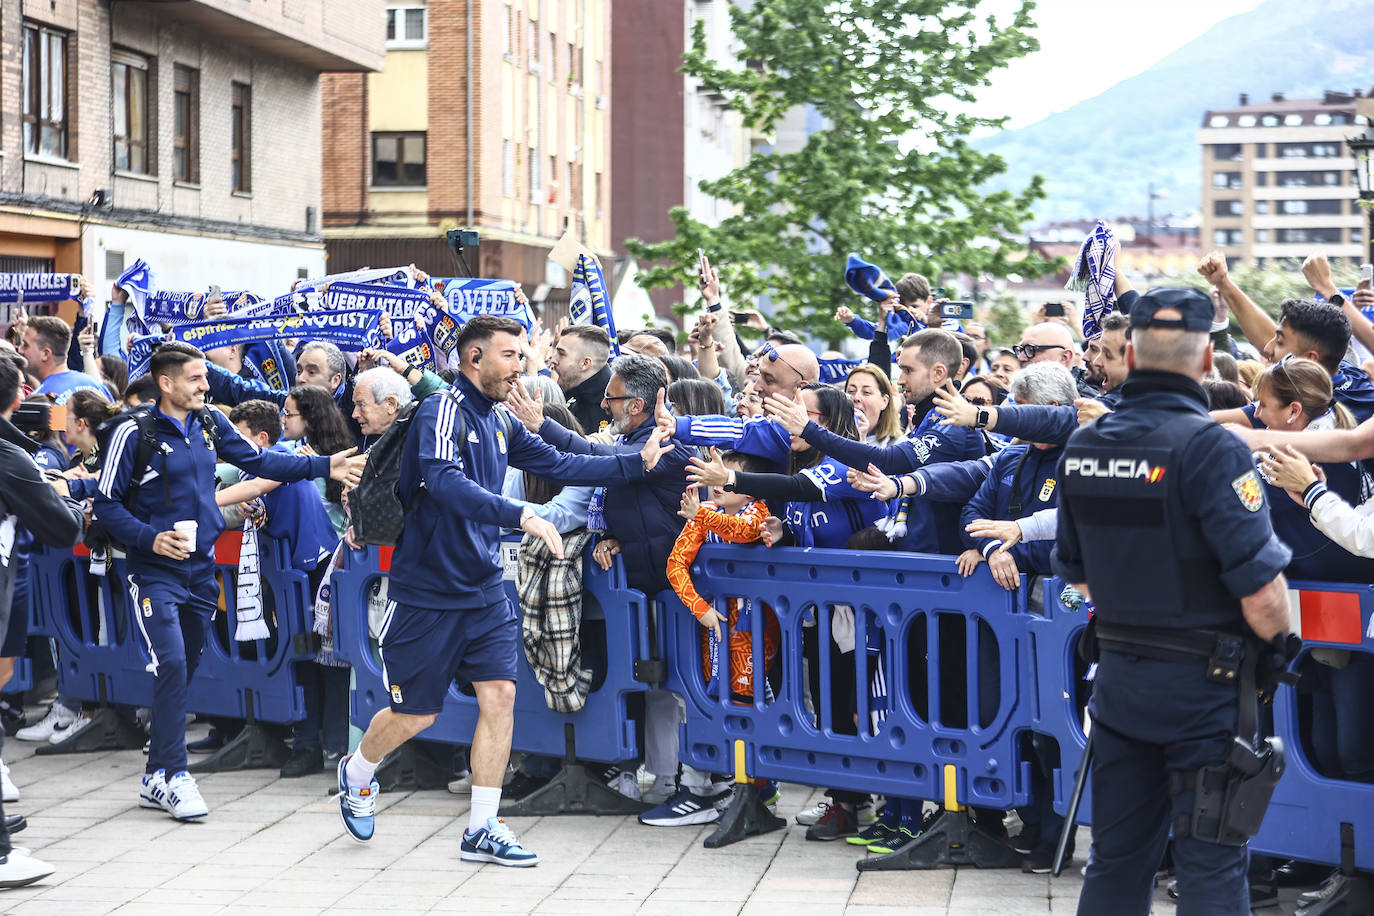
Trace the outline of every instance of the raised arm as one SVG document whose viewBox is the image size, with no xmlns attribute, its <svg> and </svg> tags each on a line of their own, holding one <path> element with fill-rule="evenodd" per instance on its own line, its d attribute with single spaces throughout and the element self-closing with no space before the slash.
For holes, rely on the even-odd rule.
<svg viewBox="0 0 1374 916">
<path fill-rule="evenodd" d="M 1328 302 L 1340 292 L 1333 280 L 1327 258 L 1324 254 L 1317 254 L 1307 258 L 1302 265 L 1303 274 L 1315 292 Z M 1374 350 L 1374 326 L 1353 300 L 1346 299 L 1341 307 L 1350 324 L 1352 336 L 1367 349 Z M 1357 287 L 1356 294 L 1361 300 L 1361 307 L 1367 297 L 1358 295 L 1362 291 L 1370 291 L 1370 282 L 1362 279 Z"/>
<path fill-rule="evenodd" d="M 1275 322 L 1242 291 L 1230 277 L 1224 255 L 1214 251 L 1201 261 L 1197 269 L 1200 274 L 1217 289 L 1221 298 L 1240 325 L 1242 332 L 1251 344 L 1263 352 L 1274 338 L 1277 328 Z"/>
</svg>

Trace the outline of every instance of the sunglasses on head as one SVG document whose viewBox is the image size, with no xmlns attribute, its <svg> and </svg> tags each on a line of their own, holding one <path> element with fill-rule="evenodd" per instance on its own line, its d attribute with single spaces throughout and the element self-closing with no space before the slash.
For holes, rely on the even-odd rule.
<svg viewBox="0 0 1374 916">
<path fill-rule="evenodd" d="M 795 372 L 799 378 L 805 378 L 804 374 L 782 356 L 771 342 L 765 344 L 763 348 L 760 352 L 760 356 L 766 356 L 769 362 L 775 362 L 780 361 Z"/>
</svg>

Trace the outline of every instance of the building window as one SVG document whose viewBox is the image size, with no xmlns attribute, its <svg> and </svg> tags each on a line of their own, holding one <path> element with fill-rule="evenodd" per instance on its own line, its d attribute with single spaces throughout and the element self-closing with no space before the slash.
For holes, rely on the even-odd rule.
<svg viewBox="0 0 1374 916">
<path fill-rule="evenodd" d="M 1261 125 L 1265 127 L 1273 127 L 1278 126 L 1280 122 L 1278 116 L 1274 114 L 1266 114 L 1261 117 Z"/>
<path fill-rule="evenodd" d="M 410 187 L 421 188 L 426 186 L 426 134 L 422 132 L 409 133 L 373 133 L 372 185 L 376 187 Z"/>
<path fill-rule="evenodd" d="M 1238 161 L 1242 159 L 1242 148 L 1240 144 L 1217 144 L 1212 147 L 1215 161 Z"/>
<path fill-rule="evenodd" d="M 1244 203 L 1240 200 L 1218 200 L 1214 202 L 1214 215 L 1220 217 L 1241 216 L 1244 212 Z"/>
<path fill-rule="evenodd" d="M 1239 246 L 1242 242 L 1242 231 L 1239 229 L 1215 229 L 1213 236 L 1213 243 L 1218 246 Z"/>
<path fill-rule="evenodd" d="M 232 89 L 231 132 L 231 191 L 246 193 L 251 191 L 251 86 L 234 81 Z"/>
<path fill-rule="evenodd" d="M 552 82 L 557 78 L 558 61 L 557 51 L 558 49 L 558 42 L 553 32 L 550 32 L 548 36 L 548 54 L 546 63 L 548 79 Z"/>
<path fill-rule="evenodd" d="M 1349 241 L 1353 244 L 1358 244 L 1362 243 L 1363 239 L 1362 229 L 1357 228 L 1350 229 Z"/>
<path fill-rule="evenodd" d="M 1269 177 L 1269 172 L 1254 172 L 1254 183 L 1256 187 L 1263 187 L 1267 186 Z"/>
<path fill-rule="evenodd" d="M 1246 128 L 1255 126 L 1256 122 L 1256 117 L 1251 114 L 1243 114 L 1238 117 L 1237 122 L 1237 126 Z"/>
<path fill-rule="evenodd" d="M 1267 215 L 1270 211 L 1270 201 L 1261 200 L 1255 202 L 1255 211 L 1256 215 Z"/>
<path fill-rule="evenodd" d="M 199 181 L 199 70 L 175 64 L 174 69 L 174 101 L 173 180 L 195 183 Z"/>
<path fill-rule="evenodd" d="M 1300 214 L 1308 213 L 1307 202 L 1302 200 L 1285 200 L 1279 202 L 1280 208 L 1280 213 L 1287 215 Z"/>
<path fill-rule="evenodd" d="M 1256 229 L 1254 233 L 1254 240 L 1256 244 L 1267 244 L 1270 240 L 1270 231 L 1267 229 Z"/>
<path fill-rule="evenodd" d="M 557 180 L 558 173 L 556 156 L 551 155 L 548 159 L 548 176 L 550 181 L 549 196 L 548 202 L 551 206 L 556 204 Z"/>
<path fill-rule="evenodd" d="M 529 184 L 530 198 L 531 202 L 537 203 L 539 199 L 539 193 L 542 187 L 540 161 L 540 157 L 536 150 L 530 150 L 529 157 Z"/>
<path fill-rule="evenodd" d="M 530 72 L 536 74 L 540 73 L 539 46 L 539 24 L 537 20 L 530 20 L 528 27 L 528 39 L 527 44 L 529 57 L 528 66 Z"/>
<path fill-rule="evenodd" d="M 1217 189 L 1240 189 L 1242 186 L 1242 175 L 1238 172 L 1217 172 L 1212 175 L 1213 183 L 1213 187 Z"/>
<path fill-rule="evenodd" d="M 503 55 L 510 58 L 514 53 L 514 34 L 513 19 L 514 13 L 513 8 L 510 4 L 506 4 L 504 9 L 505 13 L 502 26 L 502 41 Z"/>
<path fill-rule="evenodd" d="M 1254 155 L 1258 158 L 1263 158 L 1268 156 L 1268 144 L 1264 143 L 1255 144 L 1255 151 Z"/>
<path fill-rule="evenodd" d="M 66 159 L 68 125 L 66 100 L 67 82 L 66 34 L 43 27 L 27 25 L 23 28 L 22 68 L 23 72 L 23 148 L 26 153 Z"/>
<path fill-rule="evenodd" d="M 1333 244 L 1342 242 L 1341 236 L 1344 230 L 1337 228 L 1300 228 L 1296 229 L 1276 229 L 1276 242 L 1283 244 L 1297 244 L 1320 243 Z"/>
<path fill-rule="evenodd" d="M 1285 116 L 1284 121 L 1285 126 L 1301 126 L 1303 122 L 1303 116 L 1298 113 L 1292 113 Z"/>
<path fill-rule="evenodd" d="M 575 45 L 570 41 L 567 46 L 568 58 L 568 81 L 569 85 L 576 85 L 581 83 L 582 74 L 581 71 L 581 62 Z"/>
<path fill-rule="evenodd" d="M 427 38 L 427 12 L 425 6 L 410 5 L 389 7 L 386 12 L 386 46 L 390 49 L 425 48 Z"/>
<path fill-rule="evenodd" d="M 1223 115 L 1213 115 L 1209 121 L 1209 126 L 1213 128 L 1224 128 L 1228 126 L 1229 120 L 1227 116 Z"/>
<path fill-rule="evenodd" d="M 148 95 L 148 59 L 141 56 L 118 49 L 112 49 L 112 90 L 114 165 L 115 170 L 144 174 L 151 173 L 148 145 L 149 130 Z"/>
<path fill-rule="evenodd" d="M 602 196 L 603 184 L 603 178 L 602 173 L 596 172 L 594 176 L 594 198 L 595 216 L 599 221 L 603 216 L 603 200 Z"/>
</svg>

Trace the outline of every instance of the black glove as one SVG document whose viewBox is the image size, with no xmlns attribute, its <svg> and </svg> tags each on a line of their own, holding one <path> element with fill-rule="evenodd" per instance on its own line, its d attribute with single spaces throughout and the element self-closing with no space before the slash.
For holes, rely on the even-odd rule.
<svg viewBox="0 0 1374 916">
<path fill-rule="evenodd" d="M 1286 633 L 1278 635 L 1269 643 L 1265 644 L 1260 648 L 1256 666 L 1256 685 L 1262 701 L 1271 702 L 1279 684 L 1295 685 L 1301 677 L 1297 672 L 1289 670 L 1289 665 L 1301 653 L 1302 641 L 1296 634 Z"/>
</svg>

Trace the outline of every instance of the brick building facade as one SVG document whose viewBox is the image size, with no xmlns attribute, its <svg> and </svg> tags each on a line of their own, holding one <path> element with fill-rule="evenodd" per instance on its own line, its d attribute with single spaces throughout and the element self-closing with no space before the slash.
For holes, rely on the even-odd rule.
<svg viewBox="0 0 1374 916">
<path fill-rule="evenodd" d="M 124 264 L 142 256 L 152 265 L 163 288 L 202 288 L 210 283 L 277 293 L 302 271 L 317 273 L 324 268 L 321 213 L 321 72 L 376 69 L 383 64 L 384 4 L 379 0 L 294 0 L 250 5 L 237 0 L 194 0 L 176 4 L 95 0 L 26 0 L 0 6 L 0 270 L 67 270 L 84 272 L 105 289 Z"/>
<path fill-rule="evenodd" d="M 543 287 L 566 287 L 568 278 L 546 260 L 549 249 L 570 226 L 592 250 L 609 255 L 610 0 L 399 0 L 389 3 L 386 66 L 380 74 L 332 74 L 324 78 L 324 230 L 331 271 L 412 262 L 438 276 L 463 274 L 443 236 L 449 228 L 475 228 L 482 237 L 478 252 L 467 257 L 473 275 L 519 280 L 533 296 Z"/>
</svg>

